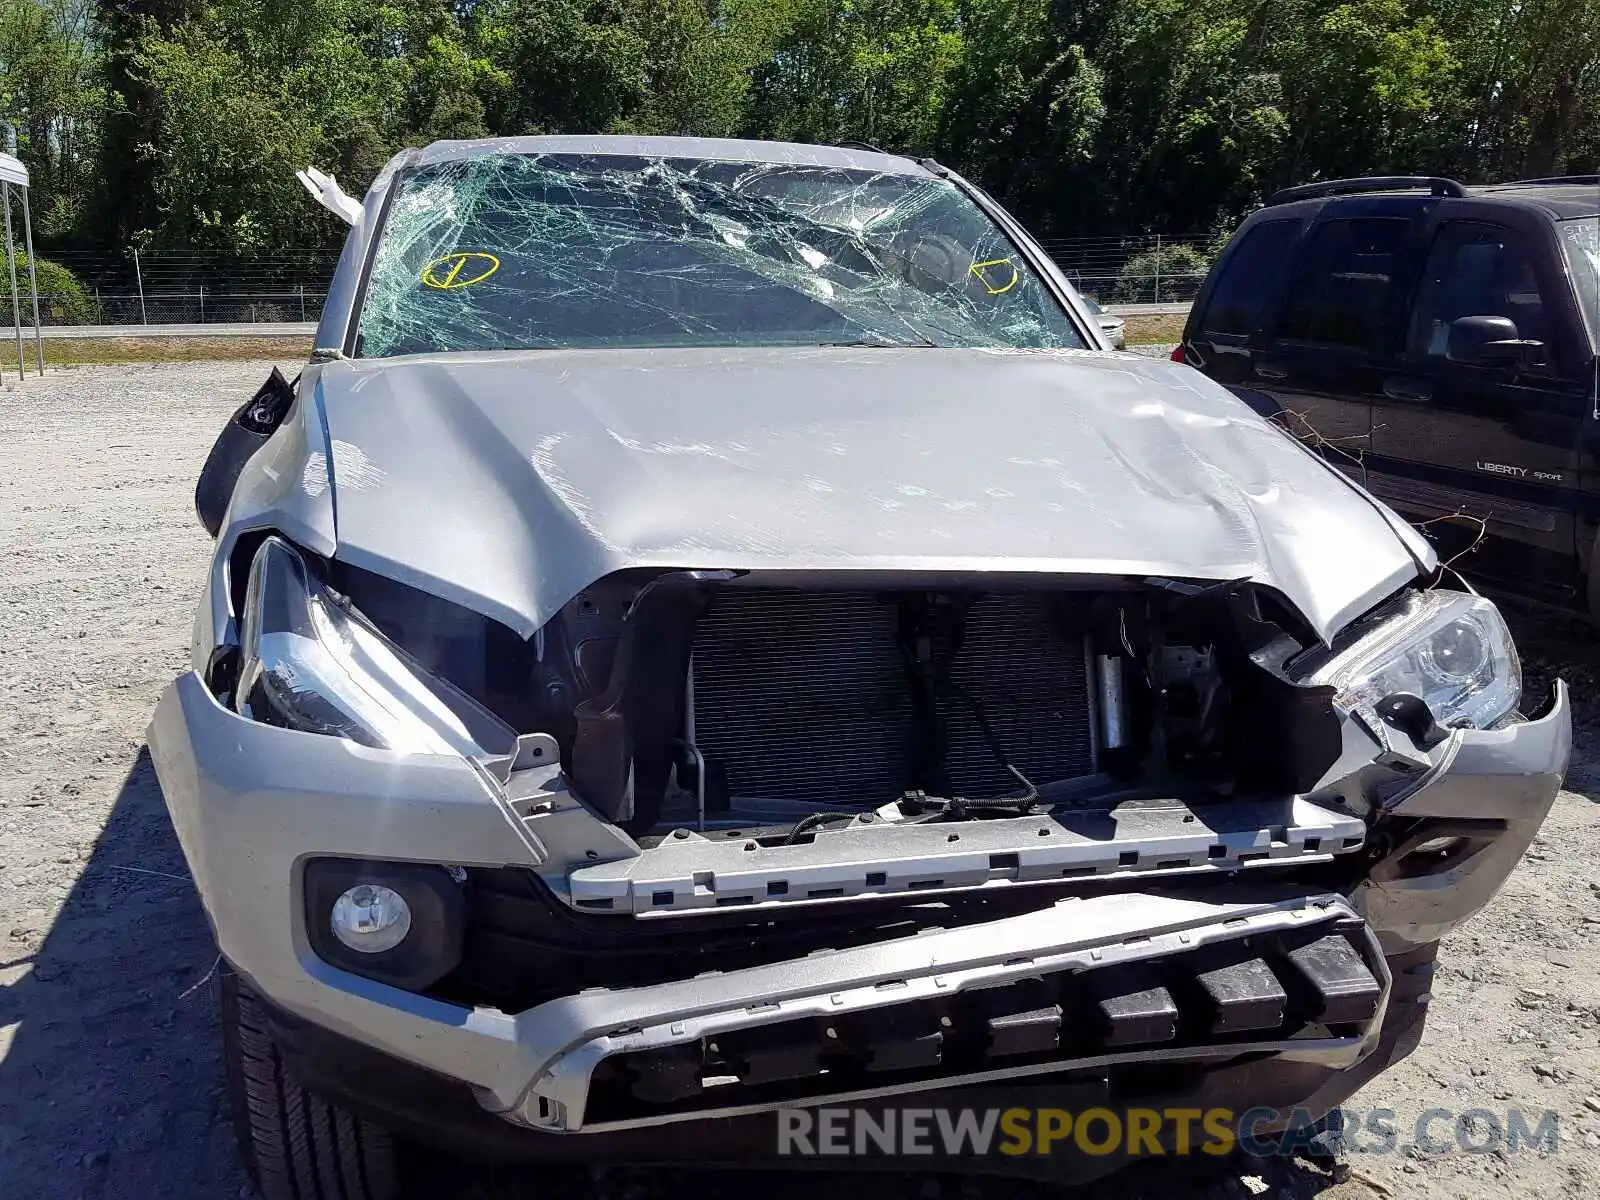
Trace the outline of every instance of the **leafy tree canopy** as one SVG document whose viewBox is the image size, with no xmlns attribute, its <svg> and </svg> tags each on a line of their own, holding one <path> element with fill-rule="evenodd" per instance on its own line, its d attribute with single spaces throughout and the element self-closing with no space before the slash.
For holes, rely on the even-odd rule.
<svg viewBox="0 0 1600 1200">
<path fill-rule="evenodd" d="M 869 142 L 891 150 L 934 155 L 977 180 L 1046 236 L 1220 232 L 1276 187 L 1309 179 L 1381 171 L 1451 174 L 1472 180 L 1600 171 L 1600 0 L 1046 0 L 0 0 L 0 118 L 13 124 L 33 173 L 37 232 L 46 246 L 207 248 L 245 253 L 338 241 L 337 223 L 309 213 L 292 171 L 311 162 L 359 191 L 395 149 L 443 138 L 538 132 L 647 132 Z"/>
</svg>

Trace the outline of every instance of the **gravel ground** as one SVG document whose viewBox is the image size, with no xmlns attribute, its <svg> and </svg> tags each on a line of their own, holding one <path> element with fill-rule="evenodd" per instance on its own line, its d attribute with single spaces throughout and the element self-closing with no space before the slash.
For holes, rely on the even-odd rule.
<svg viewBox="0 0 1600 1200">
<path fill-rule="evenodd" d="M 224 1110 L 212 993 L 213 948 L 143 749 L 142 733 L 160 689 L 185 665 L 191 610 L 209 548 L 189 504 L 195 474 L 225 414 L 265 376 L 267 363 L 188 364 L 70 369 L 0 391 L 0 1197 L 248 1197 Z M 1362 1200 L 1368 1197 L 1592 1195 L 1600 1181 L 1600 890 L 1593 734 L 1600 640 L 1576 619 L 1513 608 L 1534 695 L 1559 667 L 1578 690 L 1579 758 L 1542 836 L 1492 907 L 1447 942 L 1429 1029 L 1419 1052 L 1357 1097 L 1353 1105 L 1395 1108 L 1404 1131 L 1426 1107 L 1554 1110 L 1561 1121 L 1559 1153 L 1399 1155 L 1355 1157 L 1333 1175 L 1293 1162 L 1234 1164 L 1206 1185 L 1208 1194 Z M 431 1162 L 411 1173 L 416 1195 L 534 1194 L 507 1180 Z M 675 1173 L 571 1182 L 572 1193 L 698 1195 L 706 1181 Z M 1130 1174 L 1095 1195 L 1193 1194 L 1187 1167 Z M 900 1176 L 834 1185 L 881 1200 L 941 1195 L 938 1178 Z M 816 1180 L 778 1175 L 755 1185 L 775 1196 L 813 1194 Z M 1029 1193 L 1032 1187 L 947 1185 L 943 1194 Z M 552 1176 L 538 1173 L 539 1195 L 552 1194 Z"/>
</svg>

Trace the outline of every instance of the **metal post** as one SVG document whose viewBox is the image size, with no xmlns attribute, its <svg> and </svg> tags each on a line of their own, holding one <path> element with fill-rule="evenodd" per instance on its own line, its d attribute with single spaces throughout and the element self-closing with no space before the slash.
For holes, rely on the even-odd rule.
<svg viewBox="0 0 1600 1200">
<path fill-rule="evenodd" d="M 29 270 L 36 349 L 36 360 L 38 372 L 42 378 L 44 371 L 44 359 L 42 347 L 42 333 L 39 308 L 37 280 L 34 251 L 31 236 L 31 217 L 28 193 L 28 188 L 23 188 L 22 195 L 26 250 L 29 261 Z"/>
<path fill-rule="evenodd" d="M 305 301 L 304 286 L 302 282 L 298 287 L 300 318 L 302 323 L 306 321 L 305 308 Z"/>
<path fill-rule="evenodd" d="M 148 324 L 142 281 L 142 272 L 137 249 L 135 247 L 133 254 L 136 270 L 136 279 L 139 295 L 141 315 L 141 324 Z"/>
<path fill-rule="evenodd" d="M 13 302 L 14 325 L 19 371 L 19 379 L 25 379 L 25 365 L 20 316 L 20 301 L 16 268 L 10 205 L 10 182 L 0 180 L 0 201 L 4 208 L 4 225 L 6 241 L 6 249 Z"/>
<path fill-rule="evenodd" d="M 203 324 L 205 320 L 204 315 L 204 293 L 203 284 L 198 286 L 199 306 L 199 322 Z"/>
<path fill-rule="evenodd" d="M 1155 239 L 1155 294 L 1154 299 L 1156 304 L 1160 304 L 1161 269 L 1162 261 L 1161 253 L 1162 249 L 1162 238 L 1158 232 Z"/>
</svg>

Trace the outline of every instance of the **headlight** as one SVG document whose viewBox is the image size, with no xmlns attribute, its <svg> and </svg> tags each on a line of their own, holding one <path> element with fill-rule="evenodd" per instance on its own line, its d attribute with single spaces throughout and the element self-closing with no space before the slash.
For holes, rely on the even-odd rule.
<svg viewBox="0 0 1600 1200">
<path fill-rule="evenodd" d="M 1336 703 L 1346 711 L 1371 710 L 1381 699 L 1405 692 L 1425 701 L 1439 726 L 1488 728 L 1515 710 L 1521 697 L 1521 666 L 1511 636 L 1495 604 L 1475 595 L 1447 591 L 1412 593 L 1398 613 L 1314 672 L 1305 682 L 1337 689 Z"/>
<path fill-rule="evenodd" d="M 243 612 L 240 666 L 234 696 L 235 711 L 263 723 L 346 738 L 359 744 L 412 754 L 450 754 L 468 757 L 503 778 L 516 754 L 516 733 L 456 687 L 433 676 L 312 577 L 302 556 L 285 540 L 271 536 L 259 548 L 250 571 Z"/>
</svg>

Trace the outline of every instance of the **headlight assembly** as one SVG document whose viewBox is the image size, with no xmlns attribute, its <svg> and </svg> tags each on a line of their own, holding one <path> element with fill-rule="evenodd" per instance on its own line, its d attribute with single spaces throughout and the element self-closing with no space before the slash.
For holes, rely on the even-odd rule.
<svg viewBox="0 0 1600 1200">
<path fill-rule="evenodd" d="M 411 754 L 461 755 L 503 778 L 516 754 L 516 733 L 456 687 L 429 674 L 355 611 L 314 580 L 301 554 L 284 539 L 272 537 L 263 542 L 253 561 L 246 591 L 234 708 L 242 715 L 272 725 L 345 738 L 363 745 Z"/>
<path fill-rule="evenodd" d="M 1521 696 L 1521 666 L 1512 638 L 1495 604 L 1481 597 L 1452 591 L 1431 591 L 1411 594 L 1396 614 L 1314 671 L 1304 682 L 1336 688 L 1336 703 L 1347 711 L 1371 711 L 1382 699 L 1399 694 L 1414 695 L 1426 703 L 1439 726 L 1489 728 L 1516 710 Z"/>
</svg>

